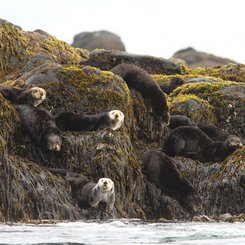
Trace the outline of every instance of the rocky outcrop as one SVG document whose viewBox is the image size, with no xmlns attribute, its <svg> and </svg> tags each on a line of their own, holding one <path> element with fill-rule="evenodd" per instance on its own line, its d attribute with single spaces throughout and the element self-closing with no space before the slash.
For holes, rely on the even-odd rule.
<svg viewBox="0 0 245 245">
<path fill-rule="evenodd" d="M 86 49 L 89 50 L 100 49 L 111 50 L 126 51 L 125 46 L 119 36 L 111 32 L 102 30 L 101 31 L 87 32 L 82 32 L 74 36 L 72 46 L 78 48 Z"/>
<path fill-rule="evenodd" d="M 212 54 L 210 54 L 203 52 L 197 51 L 194 49 L 190 47 L 189 48 L 183 49 L 176 52 L 172 57 L 172 58 L 176 58 L 184 60 L 187 64 L 189 66 L 193 68 L 196 67 L 208 67 L 221 65 L 225 65 L 231 63 L 235 63 L 234 61 L 230 59 L 224 58 L 219 57 Z"/>
<path fill-rule="evenodd" d="M 185 63 L 183 61 L 175 59 L 170 60 L 162 58 L 159 58 L 147 55 L 138 55 L 120 51 L 95 50 L 90 53 L 88 58 L 80 62 L 81 65 L 87 65 L 96 67 L 103 70 L 110 70 L 115 66 L 122 63 L 127 63 L 136 65 L 145 70 L 151 74 L 183 74 L 186 69 Z"/>
<path fill-rule="evenodd" d="M 0 25 L 0 31 L 5 34 L 0 36 L 0 81 L 3 85 L 22 87 L 26 84 L 34 84 L 47 90 L 47 99 L 40 106 L 54 113 L 68 110 L 93 114 L 116 109 L 121 110 L 125 115 L 125 123 L 121 129 L 117 131 L 106 129 L 93 132 L 62 132 L 63 144 L 60 152 L 50 152 L 35 145 L 23 129 L 18 114 L 13 106 L 0 95 L 0 178 L 0 217 L 1 221 L 14 220 L 43 219 L 68 219 L 99 218 L 100 209 L 94 208 L 83 210 L 79 209 L 71 194 L 69 187 L 63 177 L 50 172 L 48 168 L 59 168 L 85 175 L 95 182 L 102 177 L 109 177 L 114 181 L 116 192 L 116 217 L 155 219 L 161 218 L 174 219 L 186 219 L 190 216 L 181 208 L 177 201 L 161 193 L 154 184 L 150 183 L 142 172 L 141 154 L 150 149 L 161 149 L 162 140 L 167 130 L 151 113 L 151 108 L 137 91 L 130 90 L 122 79 L 109 71 L 114 65 L 123 62 L 134 63 L 149 72 L 160 83 L 168 81 L 173 77 L 179 77 L 186 82 L 174 90 L 168 97 L 169 106 L 172 114 L 182 113 L 187 115 L 197 122 L 211 122 L 235 134 L 242 136 L 240 127 L 244 121 L 244 65 L 232 65 L 215 68 L 203 68 L 189 69 L 184 63 L 150 57 L 140 57 L 136 55 L 99 50 L 90 52 L 74 48 L 44 33 L 34 32 L 25 32 L 5 22 Z M 209 215 L 225 213 L 237 214 L 244 211 L 244 174 L 245 164 L 244 159 L 245 147 L 230 155 L 223 163 L 205 164 L 185 158 L 175 157 L 174 161 L 181 174 L 191 182 L 203 198 L 204 202 L 203 213 Z M 186 83 L 187 79 L 199 77 L 210 79 L 215 82 L 201 81 Z"/>
</svg>

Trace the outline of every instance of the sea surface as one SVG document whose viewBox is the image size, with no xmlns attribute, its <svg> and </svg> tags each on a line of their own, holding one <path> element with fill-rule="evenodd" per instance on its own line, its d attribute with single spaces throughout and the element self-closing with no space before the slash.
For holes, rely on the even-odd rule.
<svg viewBox="0 0 245 245">
<path fill-rule="evenodd" d="M 83 244 L 90 245 L 104 244 L 108 245 L 121 244 L 125 245 L 132 244 L 216 244 L 229 245 L 238 244 L 245 245 L 245 223 L 238 223 L 216 222 L 212 223 L 184 222 L 159 223 L 145 222 L 138 220 L 127 220 L 117 220 L 102 222 L 83 222 L 64 222 L 53 224 L 38 224 L 40 225 L 14 223 L 10 225 L 0 224 L 0 244 L 43 244 L 53 244 L 72 245 Z"/>
</svg>

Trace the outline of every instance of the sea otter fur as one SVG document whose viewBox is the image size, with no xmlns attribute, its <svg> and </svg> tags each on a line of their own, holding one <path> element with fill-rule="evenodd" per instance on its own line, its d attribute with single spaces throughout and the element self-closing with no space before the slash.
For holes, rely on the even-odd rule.
<svg viewBox="0 0 245 245">
<path fill-rule="evenodd" d="M 113 111 L 92 115 L 82 115 L 72 112 L 61 112 L 54 115 L 57 126 L 60 130 L 65 131 L 95 131 L 101 129 L 107 128 L 111 128 L 112 130 L 116 130 L 120 128 L 122 125 L 124 121 L 124 115 L 121 111 L 117 110 L 111 110 Z"/>
<path fill-rule="evenodd" d="M 196 191 L 191 183 L 185 178 L 181 176 L 176 167 L 172 159 L 162 152 L 153 150 L 151 150 L 144 153 L 142 157 L 143 163 L 143 173 L 148 177 L 149 181 L 153 183 L 166 194 L 170 196 L 175 198 L 188 212 L 193 213 L 200 211 L 201 205 L 201 199 L 199 195 Z"/>
<path fill-rule="evenodd" d="M 161 89 L 159 85 L 152 76 L 142 69 L 136 66 L 131 64 L 127 64 L 123 63 L 118 65 L 111 69 L 113 73 L 120 76 L 127 83 L 128 87 L 134 89 L 140 93 L 144 99 L 148 100 L 152 108 L 154 115 L 159 119 L 161 123 L 169 124 L 169 108 L 167 104 L 167 99 L 165 95 Z"/>
<path fill-rule="evenodd" d="M 206 135 L 203 131 L 196 127 L 186 126 L 182 126 L 173 130 L 169 135 L 164 141 L 163 149 L 166 154 L 170 156 L 182 156 L 191 158 L 197 160 L 201 162 L 220 162 L 225 160 L 227 156 L 233 153 L 237 149 L 241 148 L 242 146 L 241 140 L 237 136 L 230 137 L 224 141 L 215 141 Z"/>
<path fill-rule="evenodd" d="M 34 142 L 40 146 L 43 147 L 47 148 L 49 150 L 59 151 L 61 148 L 62 141 L 60 133 L 60 131 L 57 127 L 55 123 L 55 119 L 54 118 L 47 110 L 32 106 L 26 105 L 16 105 L 16 108 L 20 115 L 21 122 L 23 126 Z"/>
</svg>

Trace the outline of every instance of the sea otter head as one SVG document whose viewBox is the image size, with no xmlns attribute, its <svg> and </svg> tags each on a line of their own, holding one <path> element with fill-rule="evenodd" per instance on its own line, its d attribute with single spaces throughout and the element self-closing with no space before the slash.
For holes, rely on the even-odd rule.
<svg viewBox="0 0 245 245">
<path fill-rule="evenodd" d="M 60 135 L 53 133 L 52 133 L 48 135 L 47 140 L 47 148 L 50 150 L 56 151 L 60 151 L 62 143 L 62 140 Z"/>
<path fill-rule="evenodd" d="M 196 214 L 200 214 L 202 211 L 202 200 L 200 196 L 197 192 L 194 191 L 190 193 L 185 198 L 180 201 L 180 203 L 184 208 L 187 212 L 193 215 Z"/>
<path fill-rule="evenodd" d="M 110 126 L 112 130 L 116 130 L 120 128 L 122 125 L 124 121 L 124 116 L 123 112 L 122 112 L 119 110 L 113 110 L 109 112 L 108 115 L 111 122 L 111 126 Z"/>
<path fill-rule="evenodd" d="M 230 136 L 227 140 L 226 138 L 225 144 L 227 148 L 234 151 L 242 147 L 243 145 L 239 137 L 235 136 L 231 135 L 233 136 Z"/>
<path fill-rule="evenodd" d="M 114 183 L 111 179 L 107 178 L 100 178 L 98 182 L 98 185 L 101 191 L 104 192 L 108 192 L 113 190 L 114 188 Z"/>
<path fill-rule="evenodd" d="M 46 92 L 43 88 L 37 87 L 33 87 L 28 90 L 30 91 L 32 96 L 35 100 L 34 105 L 35 106 L 39 105 L 46 97 Z"/>
</svg>

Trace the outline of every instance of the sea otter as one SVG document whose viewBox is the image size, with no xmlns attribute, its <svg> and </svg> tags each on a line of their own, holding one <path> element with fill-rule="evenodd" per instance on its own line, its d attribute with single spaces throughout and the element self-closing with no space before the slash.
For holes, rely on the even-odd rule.
<svg viewBox="0 0 245 245">
<path fill-rule="evenodd" d="M 184 115 L 171 115 L 170 118 L 169 128 L 174 129 L 181 126 L 196 126 L 196 123 L 194 122 L 188 117 Z"/>
<path fill-rule="evenodd" d="M 46 97 L 46 92 L 43 88 L 37 87 L 24 88 L 8 87 L 0 87 L 0 92 L 3 96 L 3 97 L 11 102 L 11 103 L 16 104 L 26 104 L 32 106 L 36 106 L 40 104 Z"/>
<path fill-rule="evenodd" d="M 219 128 L 213 125 L 209 124 L 200 124 L 202 123 L 198 124 L 198 128 L 200 129 L 207 135 L 212 139 L 215 141 L 224 141 L 229 137 L 231 136 L 232 137 L 228 132 L 226 132 Z"/>
<path fill-rule="evenodd" d="M 182 126 L 173 130 L 169 135 L 164 141 L 163 150 L 167 155 L 172 156 L 178 156 L 176 155 L 187 157 L 198 160 L 201 162 L 220 162 L 225 160 L 227 156 L 234 152 L 235 150 L 240 148 L 242 145 L 241 141 L 238 137 L 234 136 L 230 137 L 224 141 L 215 141 L 206 135 L 203 131 L 196 127 L 186 126 Z"/>
<path fill-rule="evenodd" d="M 184 80 L 178 77 L 174 77 L 168 82 L 161 83 L 160 85 L 159 85 L 163 92 L 167 94 L 168 95 L 173 92 L 176 88 L 184 84 L 185 83 Z"/>
<path fill-rule="evenodd" d="M 196 191 L 191 183 L 185 178 L 181 176 L 174 164 L 173 160 L 166 155 L 162 152 L 153 150 L 151 150 L 144 153 L 142 157 L 143 163 L 143 173 L 148 177 L 149 181 L 153 183 L 166 194 L 176 199 L 184 209 L 190 213 L 195 213 L 200 211 L 201 205 L 201 199 L 199 195 Z"/>
<path fill-rule="evenodd" d="M 30 136 L 34 142 L 36 142 L 39 146 L 47 148 L 49 150 L 60 151 L 62 143 L 60 132 L 55 123 L 55 119 L 54 118 L 47 110 L 27 105 L 16 105 L 16 108 L 20 115 L 21 122 L 27 132 Z"/>
<path fill-rule="evenodd" d="M 100 178 L 98 182 L 94 184 L 94 182 L 89 180 L 87 177 L 80 175 L 73 175 L 69 176 L 69 174 L 66 178 L 66 180 L 70 182 L 73 196 L 77 201 L 80 208 L 82 209 L 86 209 L 90 207 L 95 207 L 101 202 L 105 202 L 108 207 L 110 211 L 113 211 L 115 200 L 114 182 L 111 179 L 107 178 Z"/>
<path fill-rule="evenodd" d="M 161 123 L 169 124 L 169 108 L 167 104 L 167 100 L 165 95 L 162 91 L 159 85 L 152 76 L 150 76 L 147 72 L 140 68 L 136 66 L 131 64 L 127 64 L 123 63 L 118 65 L 111 69 L 113 73 L 120 76 L 127 83 L 128 87 L 136 90 L 141 93 L 142 97 L 147 100 L 148 100 L 152 108 L 154 115 L 159 119 Z"/>
<path fill-rule="evenodd" d="M 124 115 L 121 111 L 117 110 L 111 110 L 113 111 L 105 112 L 100 114 L 90 115 L 83 115 L 71 112 L 61 112 L 54 115 L 55 121 L 58 128 L 63 131 L 93 131 L 106 128 L 111 128 L 112 130 L 116 130 L 120 128 L 122 125 L 124 121 Z"/>
</svg>

